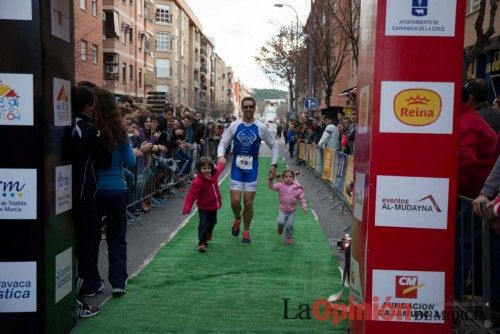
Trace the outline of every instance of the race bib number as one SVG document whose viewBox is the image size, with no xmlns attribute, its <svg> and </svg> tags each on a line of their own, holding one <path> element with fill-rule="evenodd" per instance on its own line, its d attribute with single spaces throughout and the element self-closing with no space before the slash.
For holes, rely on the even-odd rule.
<svg viewBox="0 0 500 334">
<path fill-rule="evenodd" d="M 236 160 L 236 166 L 241 169 L 247 170 L 251 170 L 253 166 L 253 156 L 245 155 L 237 155 Z"/>
</svg>

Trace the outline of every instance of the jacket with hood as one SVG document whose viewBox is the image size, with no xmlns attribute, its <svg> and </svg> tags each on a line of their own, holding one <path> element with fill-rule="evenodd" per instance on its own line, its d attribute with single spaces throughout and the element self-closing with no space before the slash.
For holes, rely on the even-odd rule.
<svg viewBox="0 0 500 334">
<path fill-rule="evenodd" d="M 307 204 L 305 199 L 304 192 L 302 186 L 298 182 L 294 180 L 292 184 L 288 185 L 283 182 L 278 182 L 274 183 L 269 179 L 268 184 L 269 188 L 279 192 L 280 210 L 286 212 L 295 212 L 296 201 L 300 201 L 303 210 L 307 210 Z"/>
<path fill-rule="evenodd" d="M 224 169 L 224 165 L 222 163 L 218 163 L 215 168 L 215 173 L 209 178 L 205 177 L 202 173 L 198 173 L 196 177 L 193 181 L 188 192 L 184 205 L 183 212 L 185 214 L 189 213 L 195 201 L 196 201 L 199 209 L 213 211 L 219 210 L 222 206 L 221 195 L 218 184 L 218 178 Z"/>
</svg>

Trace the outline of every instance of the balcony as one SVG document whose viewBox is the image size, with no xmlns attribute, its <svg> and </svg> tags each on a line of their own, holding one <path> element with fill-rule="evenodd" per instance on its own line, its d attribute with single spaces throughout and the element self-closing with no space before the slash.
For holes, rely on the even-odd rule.
<svg viewBox="0 0 500 334">
<path fill-rule="evenodd" d="M 208 72 L 207 67 L 202 65 L 200 68 L 200 72 L 206 75 L 208 74 Z"/>
<path fill-rule="evenodd" d="M 202 91 L 205 91 L 206 93 L 207 89 L 207 85 L 206 84 L 202 82 L 200 86 Z"/>
<path fill-rule="evenodd" d="M 194 88 L 198 89 L 199 87 L 200 89 L 200 84 L 198 80 L 194 80 L 193 83 Z"/>
<path fill-rule="evenodd" d="M 207 49 L 202 47 L 200 50 L 200 54 L 206 57 L 208 57 L 208 53 Z"/>
</svg>

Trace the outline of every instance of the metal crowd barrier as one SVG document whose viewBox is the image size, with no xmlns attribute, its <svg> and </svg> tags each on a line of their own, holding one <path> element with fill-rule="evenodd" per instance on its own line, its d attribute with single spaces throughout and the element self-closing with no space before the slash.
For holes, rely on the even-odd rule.
<svg viewBox="0 0 500 334">
<path fill-rule="evenodd" d="M 146 211 L 143 205 L 165 209 L 167 195 L 175 194 L 184 197 L 183 192 L 187 190 L 191 180 L 196 171 L 195 168 L 196 161 L 203 155 L 211 156 L 216 158 L 217 152 L 216 153 L 218 142 L 208 142 L 200 145 L 194 144 L 192 149 L 188 153 L 192 161 L 188 173 L 181 177 L 178 174 L 181 162 L 177 157 L 175 151 L 169 150 L 168 153 L 153 153 L 149 152 L 140 157 L 137 157 L 135 166 L 131 168 L 124 168 L 127 185 L 128 202 L 127 205 L 127 218 L 130 224 L 133 222 L 142 224 L 140 212 Z"/>
<path fill-rule="evenodd" d="M 485 329 L 492 327 L 491 315 L 491 265 L 500 265 L 498 264 L 491 264 L 490 257 L 490 228 L 487 221 L 475 215 L 472 209 L 472 199 L 459 196 L 457 205 L 456 230 L 456 250 L 455 273 L 455 306 L 466 319 L 459 319 L 473 322 L 477 327 Z"/>
</svg>

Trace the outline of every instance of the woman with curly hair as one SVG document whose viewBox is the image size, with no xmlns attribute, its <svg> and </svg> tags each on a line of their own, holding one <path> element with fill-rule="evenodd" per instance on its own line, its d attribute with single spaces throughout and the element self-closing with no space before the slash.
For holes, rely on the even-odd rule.
<svg viewBox="0 0 500 334">
<path fill-rule="evenodd" d="M 124 126 L 121 120 L 132 112 L 124 106 L 118 109 L 113 96 L 109 91 L 97 87 L 96 123 L 109 149 L 112 153 L 112 161 L 110 169 L 98 171 L 98 180 L 96 197 L 98 221 L 106 215 L 106 239 L 108 246 L 109 273 L 108 278 L 112 288 L 113 296 L 119 296 L 125 293 L 125 284 L 128 277 L 127 270 L 127 244 L 125 239 L 127 224 L 126 214 L 127 194 L 127 185 L 122 167 L 126 165 L 132 167 L 136 164 L 136 159 Z M 97 266 L 98 249 L 95 249 L 95 265 Z M 105 285 L 103 281 L 100 290 Z"/>
</svg>

